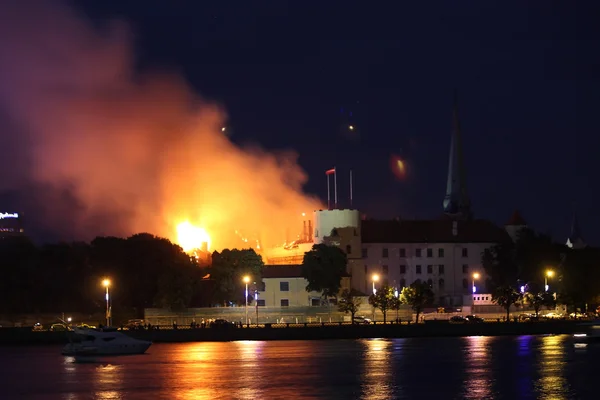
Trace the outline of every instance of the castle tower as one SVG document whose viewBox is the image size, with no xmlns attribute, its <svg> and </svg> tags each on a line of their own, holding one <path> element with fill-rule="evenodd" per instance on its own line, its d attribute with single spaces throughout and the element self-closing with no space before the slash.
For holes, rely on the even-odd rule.
<svg viewBox="0 0 600 400">
<path fill-rule="evenodd" d="M 466 176 L 463 157 L 460 126 L 458 112 L 458 102 L 456 93 L 455 92 L 453 131 L 450 145 L 449 162 L 446 193 L 443 203 L 444 213 L 454 219 L 472 219 L 471 205 L 466 186 Z"/>
<path fill-rule="evenodd" d="M 588 246 L 587 245 L 582 236 L 580 230 L 577 217 L 575 213 L 574 213 L 571 227 L 571 231 L 566 243 L 569 248 L 576 249 L 582 249 Z"/>
<path fill-rule="evenodd" d="M 510 218 L 505 225 L 505 229 L 508 234 L 515 243 L 519 237 L 519 233 L 524 229 L 527 229 L 528 227 L 526 222 L 518 210 L 515 210 Z"/>
</svg>

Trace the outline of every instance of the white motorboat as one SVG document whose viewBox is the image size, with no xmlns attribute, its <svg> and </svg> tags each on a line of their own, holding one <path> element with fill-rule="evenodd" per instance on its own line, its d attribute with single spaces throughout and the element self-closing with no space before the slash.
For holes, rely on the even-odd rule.
<svg viewBox="0 0 600 400">
<path fill-rule="evenodd" d="M 73 331 L 75 334 L 75 340 L 66 345 L 63 349 L 62 354 L 70 356 L 88 356 L 111 355 L 127 355 L 144 354 L 153 343 L 132 338 L 114 329 L 106 328 L 102 329 L 80 328 L 75 327 Z"/>
<path fill-rule="evenodd" d="M 578 325 L 578 332 L 573 335 L 576 342 L 581 343 L 600 342 L 600 321 L 595 321 L 593 322 L 583 323 Z"/>
</svg>

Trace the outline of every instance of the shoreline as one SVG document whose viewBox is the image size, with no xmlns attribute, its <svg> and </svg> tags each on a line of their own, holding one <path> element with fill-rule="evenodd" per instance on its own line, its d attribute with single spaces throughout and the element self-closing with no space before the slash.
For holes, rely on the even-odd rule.
<svg viewBox="0 0 600 400">
<path fill-rule="evenodd" d="M 157 343 L 214 342 L 249 340 L 258 341 L 289 340 L 331 340 L 342 339 L 393 338 L 492 336 L 511 336 L 557 334 L 571 334 L 579 332 L 580 321 L 535 322 L 493 322 L 474 324 L 451 324 L 439 321 L 420 324 L 402 325 L 391 324 L 385 325 L 333 325 L 262 327 L 237 328 L 233 327 L 217 328 L 138 330 L 126 330 L 122 332 L 132 337 Z M 29 328 L 0 328 L 0 346 L 64 344 L 68 343 L 67 332 L 33 331 Z"/>
</svg>

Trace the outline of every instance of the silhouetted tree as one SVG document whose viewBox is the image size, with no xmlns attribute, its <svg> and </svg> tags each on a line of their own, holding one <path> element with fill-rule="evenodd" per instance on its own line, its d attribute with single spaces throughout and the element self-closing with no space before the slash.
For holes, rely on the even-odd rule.
<svg viewBox="0 0 600 400">
<path fill-rule="evenodd" d="M 492 300 L 502 307 L 506 310 L 506 322 L 510 322 L 510 307 L 513 305 L 518 306 L 520 301 L 522 300 L 522 294 L 518 291 L 512 286 L 508 285 L 504 285 L 496 288 L 492 295 Z"/>
<path fill-rule="evenodd" d="M 340 298 L 338 302 L 338 309 L 340 312 L 349 313 L 351 314 L 351 320 L 353 324 L 354 322 L 355 314 L 359 309 L 362 303 L 361 297 L 358 297 L 355 292 L 346 289 L 342 293 Z"/>
<path fill-rule="evenodd" d="M 400 303 L 410 305 L 416 314 L 416 322 L 418 323 L 420 314 L 424 307 L 433 303 L 434 294 L 428 283 L 417 280 L 407 287 L 403 288 L 400 294 Z"/>
<path fill-rule="evenodd" d="M 215 301 L 222 303 L 233 302 L 236 304 L 241 304 L 245 303 L 245 285 L 243 281 L 244 276 L 249 276 L 252 282 L 259 282 L 262 278 L 262 271 L 264 264 L 261 256 L 256 253 L 253 249 L 246 249 L 242 250 L 234 249 L 232 250 L 226 249 L 219 253 L 215 251 L 212 255 L 212 264 L 210 268 L 210 279 L 215 282 Z"/>
<path fill-rule="evenodd" d="M 313 291 L 317 292 L 321 292 L 324 298 L 337 297 L 341 287 L 341 282 L 342 278 L 346 273 L 347 258 L 345 253 L 337 247 L 323 244 L 314 244 L 312 249 L 304 254 L 302 266 L 302 276 L 309 282 L 305 289 L 309 292 Z"/>
</svg>

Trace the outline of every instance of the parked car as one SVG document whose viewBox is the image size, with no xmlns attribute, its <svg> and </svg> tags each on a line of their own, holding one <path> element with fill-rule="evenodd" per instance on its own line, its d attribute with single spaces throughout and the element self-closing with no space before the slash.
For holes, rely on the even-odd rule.
<svg viewBox="0 0 600 400">
<path fill-rule="evenodd" d="M 449 321 L 450 324 L 463 324 L 467 323 L 467 321 L 464 317 L 460 316 L 457 315 L 450 318 Z"/>
<path fill-rule="evenodd" d="M 480 317 L 478 317 L 474 315 L 467 315 L 465 318 L 465 320 L 469 323 L 483 323 L 484 321 L 484 319 Z"/>
<path fill-rule="evenodd" d="M 144 320 L 142 319 L 129 319 L 125 327 L 130 330 L 138 329 L 144 325 Z"/>
<path fill-rule="evenodd" d="M 67 329 L 66 325 L 61 323 L 59 323 L 51 325 L 50 330 L 51 331 L 66 331 Z"/>
<path fill-rule="evenodd" d="M 227 328 L 234 327 L 234 326 L 233 322 L 230 322 L 224 319 L 215 319 L 214 321 L 210 323 L 210 327 L 213 328 Z"/>
<path fill-rule="evenodd" d="M 354 319 L 353 323 L 356 324 L 371 324 L 372 322 L 372 320 L 363 316 L 355 316 Z"/>
</svg>

